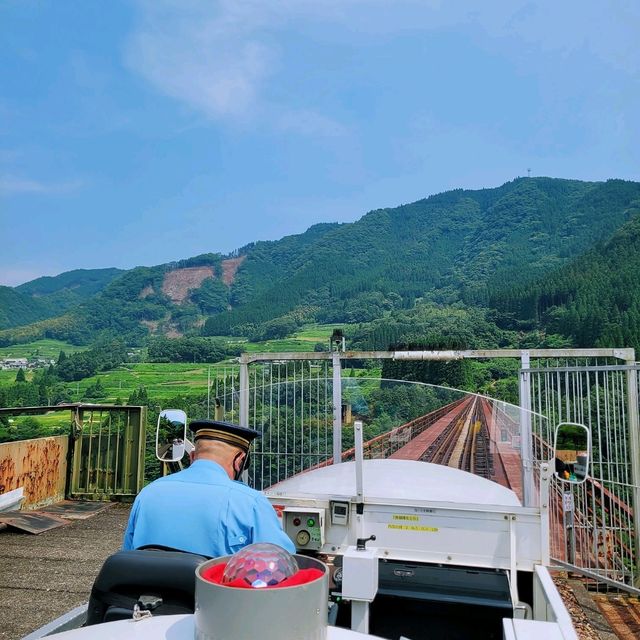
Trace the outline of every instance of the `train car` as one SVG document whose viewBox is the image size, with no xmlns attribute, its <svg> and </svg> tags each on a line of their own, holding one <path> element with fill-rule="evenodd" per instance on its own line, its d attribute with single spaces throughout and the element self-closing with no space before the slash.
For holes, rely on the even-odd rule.
<svg viewBox="0 0 640 640">
<path fill-rule="evenodd" d="M 540 506 L 524 508 L 515 492 L 497 483 L 456 468 L 419 461 L 388 459 L 363 460 L 362 426 L 356 422 L 355 460 L 316 468 L 283 480 L 265 491 L 294 545 L 300 566 L 313 562 L 322 567 L 323 580 L 319 588 L 282 589 L 274 596 L 270 589 L 243 595 L 207 591 L 202 579 L 204 567 L 229 559 L 210 560 L 198 556 L 154 550 L 120 552 L 108 560 L 99 577 L 88 610 L 90 627 L 74 628 L 87 623 L 87 608 L 73 612 L 24 639 L 33 640 L 54 634 L 62 640 L 150 638 L 220 640 L 252 638 L 257 634 L 264 640 L 327 640 L 371 637 L 398 640 L 446 639 L 521 640 L 536 638 L 573 640 L 578 639 L 569 615 L 549 574 L 549 484 L 554 471 L 549 463 L 541 465 L 539 479 Z M 181 583 L 187 598 L 171 615 L 158 615 L 157 604 L 174 597 Z M 137 594 L 143 575 L 151 576 L 146 590 Z M 171 434 L 183 438 L 189 450 L 186 433 Z M 195 608 L 188 602 L 195 592 Z"/>
</svg>

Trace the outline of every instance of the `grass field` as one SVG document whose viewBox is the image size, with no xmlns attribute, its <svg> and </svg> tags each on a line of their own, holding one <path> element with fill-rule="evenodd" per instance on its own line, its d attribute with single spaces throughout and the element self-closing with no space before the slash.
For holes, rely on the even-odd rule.
<svg viewBox="0 0 640 640">
<path fill-rule="evenodd" d="M 44 427 L 50 431 L 60 428 L 70 428 L 72 423 L 72 414 L 70 410 L 50 412 L 45 414 L 30 416 L 35 419 Z M 25 415 L 20 417 L 14 418 L 19 422 L 25 419 Z"/>
<path fill-rule="evenodd" d="M 67 355 L 80 351 L 86 350 L 89 347 L 82 347 L 70 344 L 62 341 L 50 339 L 44 339 L 28 343 L 4 347 L 0 347 L 0 359 L 9 358 L 26 358 L 30 357 L 57 358 L 60 352 L 64 350 Z"/>
<path fill-rule="evenodd" d="M 212 383 L 216 375 L 222 376 L 225 367 L 228 373 L 239 370 L 237 364 L 228 362 L 214 365 L 203 363 L 196 364 L 176 363 L 127 363 L 115 370 L 102 373 L 67 385 L 71 392 L 71 401 L 80 401 L 88 387 L 95 384 L 98 379 L 105 390 L 105 396 L 99 400 L 84 400 L 90 402 L 104 402 L 113 403 L 118 399 L 125 403 L 129 396 L 140 387 L 145 387 L 150 397 L 158 401 L 178 395 L 195 395 L 206 394 L 208 373 L 211 369 Z M 256 352 L 313 351 L 316 343 L 327 344 L 333 329 L 341 325 L 309 325 L 289 338 L 256 343 L 251 343 L 241 338 L 222 337 L 231 344 L 237 344 L 246 352 Z M 34 355 L 45 357 L 56 357 L 62 349 L 69 354 L 83 349 L 63 342 L 54 340 L 42 340 L 37 342 L 0 349 L 0 357 L 28 357 Z M 0 385 L 10 384 L 15 381 L 16 371 L 0 371 Z M 27 380 L 34 374 L 30 371 L 26 371 Z"/>
<path fill-rule="evenodd" d="M 211 370 L 212 385 L 216 374 L 222 376 L 225 369 L 224 365 L 172 363 L 134 363 L 121 366 L 115 370 L 99 374 L 76 383 L 69 384 L 74 402 L 79 400 L 87 388 L 95 383 L 98 378 L 106 391 L 106 397 L 102 401 L 113 402 L 118 398 L 124 402 L 136 390 L 140 387 L 145 387 L 150 397 L 160 400 L 178 395 L 189 395 L 206 394 L 209 367 Z M 228 364 L 225 368 L 229 374 L 234 368 Z"/>
<path fill-rule="evenodd" d="M 297 352 L 314 351 L 315 343 L 320 343 L 328 347 L 329 343 L 329 339 L 334 329 L 344 326 L 336 324 L 328 325 L 308 325 L 288 338 L 254 343 L 246 342 L 241 345 L 246 352 L 283 352 L 290 351 Z"/>
<path fill-rule="evenodd" d="M 16 429 L 16 433 L 21 439 L 39 437 L 50 435 L 54 435 L 69 434 L 72 423 L 72 411 L 68 410 L 51 412 L 41 415 L 25 416 L 27 415 L 16 415 L 7 417 L 10 426 Z M 36 421 L 40 428 L 34 434 L 33 422 Z"/>
<path fill-rule="evenodd" d="M 6 385 L 14 383 L 16 378 L 17 372 L 16 370 L 0 370 L 0 385 Z M 27 379 L 29 379 L 28 376 L 27 374 Z"/>
</svg>

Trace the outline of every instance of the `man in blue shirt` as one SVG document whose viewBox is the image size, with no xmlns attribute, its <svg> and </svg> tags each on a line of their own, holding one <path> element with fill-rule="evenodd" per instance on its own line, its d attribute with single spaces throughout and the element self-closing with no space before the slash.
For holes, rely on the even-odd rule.
<svg viewBox="0 0 640 640">
<path fill-rule="evenodd" d="M 192 463 L 187 469 L 158 479 L 144 488 L 134 501 L 123 543 L 123 549 L 135 549 L 147 545 L 168 547 L 212 557 L 232 554 L 248 544 L 259 542 L 275 543 L 292 553 L 296 550 L 288 536 L 284 533 L 272 506 L 263 494 L 237 481 L 245 466 L 251 441 L 259 435 L 258 431 L 219 421 L 204 420 L 191 422 L 190 427 L 194 434 L 195 448 L 191 455 Z"/>
</svg>

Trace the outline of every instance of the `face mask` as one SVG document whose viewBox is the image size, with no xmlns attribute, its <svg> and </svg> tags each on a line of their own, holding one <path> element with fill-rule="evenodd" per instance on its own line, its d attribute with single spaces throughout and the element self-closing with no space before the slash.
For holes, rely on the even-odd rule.
<svg viewBox="0 0 640 640">
<path fill-rule="evenodd" d="M 239 469 L 235 471 L 234 480 L 238 481 L 241 477 L 243 472 L 248 469 L 249 457 L 249 453 L 247 451 L 242 465 Z M 233 465 L 234 471 L 236 468 L 236 461 L 239 456 L 243 455 L 244 452 L 239 452 L 234 458 Z"/>
</svg>

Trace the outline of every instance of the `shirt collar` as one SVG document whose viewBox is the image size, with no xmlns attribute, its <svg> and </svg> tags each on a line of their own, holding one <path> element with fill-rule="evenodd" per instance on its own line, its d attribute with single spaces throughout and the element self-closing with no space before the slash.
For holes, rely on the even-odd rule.
<svg viewBox="0 0 640 640">
<path fill-rule="evenodd" d="M 218 463 L 214 461 L 206 459 L 199 459 L 191 463 L 190 468 L 214 471 L 217 475 L 221 474 L 228 478 L 229 477 L 227 473 L 223 467 Z"/>
</svg>

